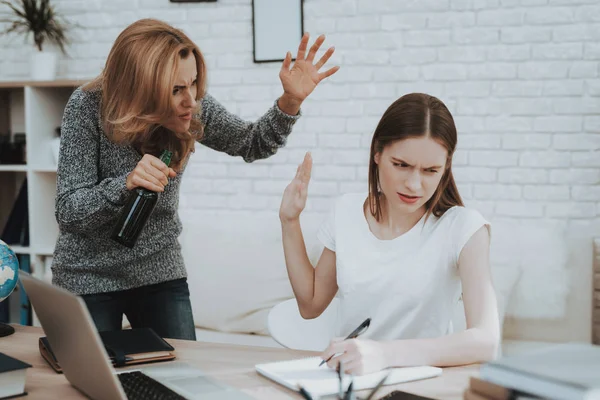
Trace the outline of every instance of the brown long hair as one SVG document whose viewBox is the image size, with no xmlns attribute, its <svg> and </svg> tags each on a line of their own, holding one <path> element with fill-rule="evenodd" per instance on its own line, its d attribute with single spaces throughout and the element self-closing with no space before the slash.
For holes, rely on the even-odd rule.
<svg viewBox="0 0 600 400">
<path fill-rule="evenodd" d="M 201 138 L 203 130 L 202 124 L 196 117 L 192 118 L 189 131 L 184 133 L 170 131 L 161 125 L 173 114 L 175 107 L 172 98 L 172 92 L 180 60 L 192 54 L 195 58 L 198 72 L 196 101 L 203 99 L 206 88 L 206 68 L 203 56 L 198 47 L 182 31 L 156 19 L 142 19 L 133 23 L 120 33 L 110 51 L 104 69 L 100 75 L 85 86 L 84 90 L 100 89 L 102 93 L 101 110 L 105 133 L 114 142 L 125 145 L 131 145 L 142 154 L 158 155 L 164 148 L 173 151 L 172 166 L 179 167 L 194 147 L 195 141 Z M 201 113 L 199 102 L 194 114 Z"/>
<path fill-rule="evenodd" d="M 382 217 L 381 199 L 379 193 L 379 177 L 378 166 L 375 161 L 375 155 L 382 152 L 385 147 L 395 142 L 410 138 L 427 136 L 435 140 L 447 149 L 447 159 L 444 173 L 437 188 L 432 197 L 426 204 L 427 216 L 432 214 L 438 217 L 442 215 L 453 206 L 464 206 L 451 171 L 452 157 L 455 151 L 457 143 L 457 132 L 453 117 L 443 102 L 433 96 L 420 93 L 412 93 L 403 96 L 390 105 L 381 118 L 372 138 L 369 166 L 369 193 L 368 200 L 371 214 L 379 221 Z"/>
</svg>

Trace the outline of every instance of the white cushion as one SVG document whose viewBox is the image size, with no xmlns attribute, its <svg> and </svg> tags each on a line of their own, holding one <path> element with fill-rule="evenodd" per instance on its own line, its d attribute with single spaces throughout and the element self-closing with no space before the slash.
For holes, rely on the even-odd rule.
<svg viewBox="0 0 600 400">
<path fill-rule="evenodd" d="M 500 326 L 500 332 L 502 333 L 507 308 L 509 305 L 513 294 L 523 270 L 519 266 L 495 265 L 491 268 L 492 281 L 496 295 Z M 456 304 L 452 322 L 455 333 L 466 329 L 466 321 L 463 302 L 461 300 Z"/>
<path fill-rule="evenodd" d="M 228 344 L 250 346 L 277 348 L 281 348 L 283 347 L 270 337 L 268 336 L 251 334 L 237 333 L 221 332 L 200 328 L 196 328 L 196 340 L 198 341 L 211 343 Z"/>
<path fill-rule="evenodd" d="M 267 323 L 267 314 L 272 307 L 285 300 L 293 298 L 293 294 L 287 273 L 282 246 L 280 221 L 275 213 L 259 213 L 253 214 L 229 212 L 207 213 L 207 212 L 195 213 L 188 211 L 182 216 L 183 230 L 180 240 L 188 274 L 188 282 L 194 317 L 196 327 L 228 332 L 268 334 Z M 315 249 L 316 232 L 322 217 L 306 217 L 301 220 L 308 249 Z"/>
<path fill-rule="evenodd" d="M 513 295 L 518 284 L 519 280 L 522 275 L 522 268 L 519 266 L 503 266 L 492 269 L 492 278 L 497 298 L 498 311 L 500 323 L 500 332 L 503 332 L 503 327 L 507 309 L 511 302 Z"/>
<path fill-rule="evenodd" d="M 544 224 L 534 220 L 512 221 L 501 220 L 496 222 L 492 221 L 492 252 L 491 256 L 492 264 L 516 266 L 522 268 L 522 274 L 512 295 L 512 300 L 507 306 L 506 315 L 511 318 L 556 320 L 565 317 L 569 288 L 568 247 L 565 230 L 560 225 Z"/>
<path fill-rule="evenodd" d="M 312 319 L 304 319 L 300 314 L 296 299 L 287 300 L 275 306 L 268 314 L 268 327 L 270 335 L 280 344 L 285 347 L 298 350 L 317 351 L 323 351 L 329 344 L 332 338 L 334 338 L 337 331 L 339 312 L 339 300 L 335 297 L 324 312 L 316 318 Z"/>
</svg>

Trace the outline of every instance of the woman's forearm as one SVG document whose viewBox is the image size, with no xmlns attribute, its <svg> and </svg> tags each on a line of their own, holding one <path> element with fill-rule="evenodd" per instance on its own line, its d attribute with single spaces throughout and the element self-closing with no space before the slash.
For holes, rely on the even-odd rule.
<svg viewBox="0 0 600 400">
<path fill-rule="evenodd" d="M 283 247 L 287 271 L 292 287 L 295 296 L 297 300 L 300 311 L 303 317 L 310 318 L 312 313 L 311 310 L 314 297 L 314 283 L 315 272 L 313 267 L 309 260 L 306 249 L 300 223 L 298 219 L 290 221 L 281 219 Z"/>
<path fill-rule="evenodd" d="M 290 96 L 284 93 L 278 100 L 278 106 L 280 110 L 287 114 L 292 116 L 296 116 L 300 109 L 302 102 L 296 99 L 294 99 Z"/>
<path fill-rule="evenodd" d="M 295 122 L 300 118 L 295 108 L 296 102 L 285 97 L 281 103 L 289 113 L 296 111 L 293 115 L 285 113 L 275 104 L 261 117 L 253 122 L 247 121 L 230 112 L 214 98 L 207 93 L 202 101 L 202 112 L 199 117 L 204 127 L 203 136 L 201 140 L 202 144 L 215 150 L 234 156 L 240 156 L 247 162 L 268 158 L 277 152 L 279 148 L 284 146 Z"/>
<path fill-rule="evenodd" d="M 499 335 L 494 335 L 485 330 L 478 328 L 472 328 L 464 331 L 437 338 L 401 340 L 382 342 L 384 351 L 388 358 L 387 363 L 388 367 L 398 367 L 424 365 L 443 367 L 463 365 L 492 360 L 496 357 L 499 341 Z"/>
<path fill-rule="evenodd" d="M 98 184 L 72 189 L 60 179 L 57 185 L 58 189 L 58 194 L 55 205 L 55 217 L 61 229 L 74 232 L 88 232 L 96 230 L 98 226 L 115 219 L 126 199 L 129 192 L 126 187 L 126 174 L 120 177 L 105 179 Z M 68 169 L 59 167 L 59 172 L 69 171 Z M 75 171 L 72 179 L 76 179 Z"/>
</svg>

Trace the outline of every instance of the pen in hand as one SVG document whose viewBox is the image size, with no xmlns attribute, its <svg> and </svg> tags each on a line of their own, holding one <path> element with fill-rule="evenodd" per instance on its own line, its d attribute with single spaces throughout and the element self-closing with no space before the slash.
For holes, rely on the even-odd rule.
<svg viewBox="0 0 600 400">
<path fill-rule="evenodd" d="M 344 340 L 354 339 L 367 330 L 370 325 L 371 319 L 372 318 L 368 318 L 360 324 L 354 331 L 347 336 Z M 335 356 L 333 355 L 326 360 L 322 360 L 322 362 L 318 365 L 320 366 L 329 361 Z"/>
</svg>

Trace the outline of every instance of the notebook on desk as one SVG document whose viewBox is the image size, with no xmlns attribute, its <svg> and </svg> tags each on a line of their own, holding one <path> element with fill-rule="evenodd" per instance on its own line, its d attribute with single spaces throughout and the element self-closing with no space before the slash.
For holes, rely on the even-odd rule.
<svg viewBox="0 0 600 400">
<path fill-rule="evenodd" d="M 255 366 L 257 372 L 266 377 L 292 390 L 298 390 L 298 384 L 302 385 L 314 398 L 338 393 L 339 387 L 339 380 L 336 372 L 325 365 L 319 368 L 319 363 L 323 360 L 319 357 L 310 357 L 301 359 L 261 364 Z M 441 368 L 426 366 L 395 368 L 361 376 L 355 376 L 353 380 L 354 391 L 374 388 L 389 371 L 389 375 L 385 383 L 386 385 L 395 384 L 439 376 L 442 372 Z M 346 375 L 343 385 L 347 386 L 350 382 L 350 377 Z"/>
<path fill-rule="evenodd" d="M 146 363 L 171 360 L 175 358 L 174 348 L 158 335 L 151 328 L 139 328 L 114 331 L 108 331 L 100 332 L 99 335 L 109 355 L 114 366 L 118 367 Z M 55 371 L 61 373 L 62 369 L 46 337 L 39 338 L 39 349 L 42 356 Z"/>
</svg>

